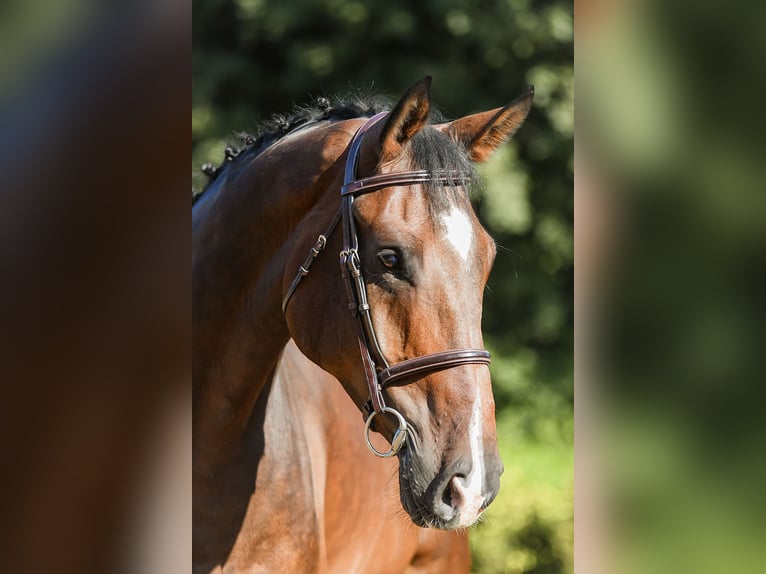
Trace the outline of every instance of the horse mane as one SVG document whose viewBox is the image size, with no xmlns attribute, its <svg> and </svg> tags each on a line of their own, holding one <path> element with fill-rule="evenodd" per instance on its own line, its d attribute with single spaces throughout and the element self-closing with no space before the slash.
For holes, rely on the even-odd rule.
<svg viewBox="0 0 766 574">
<path fill-rule="evenodd" d="M 246 156 L 253 158 L 287 135 L 301 128 L 323 121 L 339 121 L 370 116 L 392 109 L 391 100 L 385 96 L 353 94 L 349 96 L 335 98 L 332 102 L 324 97 L 317 97 L 310 105 L 296 105 L 289 114 L 277 114 L 256 126 L 255 133 L 236 133 L 242 147 L 227 145 L 224 152 L 224 159 L 217 167 L 209 163 L 202 166 L 201 170 L 209 179 L 202 191 L 192 192 L 192 207 L 226 168 Z M 478 178 L 465 150 L 449 137 L 429 127 L 418 132 L 412 141 L 412 157 L 415 168 L 433 171 L 440 169 L 456 170 L 471 174 L 471 183 L 477 182 Z M 428 204 L 438 210 L 446 204 L 445 194 L 429 194 L 434 199 Z M 444 122 L 442 114 L 432 107 L 431 122 Z"/>
</svg>

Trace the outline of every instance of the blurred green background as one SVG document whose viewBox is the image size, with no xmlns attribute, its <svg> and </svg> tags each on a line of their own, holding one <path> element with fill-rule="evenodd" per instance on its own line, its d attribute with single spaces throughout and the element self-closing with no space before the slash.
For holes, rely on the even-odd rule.
<svg viewBox="0 0 766 574">
<path fill-rule="evenodd" d="M 578 465 L 585 449 L 593 450 L 586 477 L 603 485 L 598 494 L 606 503 L 599 549 L 612 564 L 600 571 L 606 574 L 763 573 L 766 560 L 766 473 L 763 375 L 766 334 L 766 158 L 764 127 L 766 37 L 759 30 L 766 16 L 765 3 L 741 3 L 735 11 L 715 2 L 641 2 L 593 3 L 578 16 L 578 134 L 577 196 L 578 206 L 578 300 L 585 295 L 579 280 L 584 261 L 596 258 L 600 273 L 586 282 L 591 315 L 578 313 L 578 332 L 585 315 L 592 334 L 589 377 L 577 376 L 579 409 L 587 396 L 599 398 L 589 435 L 584 437 L 578 412 Z M 588 211 L 603 224 L 596 240 L 579 242 Z M 599 255 L 598 244 L 612 246 Z"/>
<path fill-rule="evenodd" d="M 500 447 L 506 468 L 499 497 L 487 512 L 485 520 L 470 531 L 475 573 L 559 573 L 573 570 L 573 138 L 573 5 L 569 1 L 491 0 L 439 0 L 366 3 L 353 0 L 193 0 L 192 181 L 196 191 L 205 186 L 199 167 L 206 162 L 220 164 L 225 144 L 237 141 L 235 132 L 254 131 L 258 122 L 319 96 L 334 96 L 357 88 L 398 98 L 411 84 L 426 75 L 433 75 L 432 97 L 436 106 L 450 118 L 500 106 L 515 98 L 528 83 L 536 87 L 534 107 L 523 128 L 481 171 L 487 184 L 475 201 L 478 214 L 500 247 L 485 299 L 484 328 L 487 347 L 493 352 L 493 374 Z"/>
</svg>

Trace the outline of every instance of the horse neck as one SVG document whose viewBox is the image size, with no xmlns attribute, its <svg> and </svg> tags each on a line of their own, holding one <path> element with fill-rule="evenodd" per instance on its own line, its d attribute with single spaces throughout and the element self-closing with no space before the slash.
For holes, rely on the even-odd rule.
<svg viewBox="0 0 766 574">
<path fill-rule="evenodd" d="M 222 181 L 204 193 L 193 213 L 193 278 L 195 443 L 198 436 L 202 449 L 209 442 L 210 451 L 226 456 L 221 445 L 233 445 L 245 427 L 255 402 L 272 375 L 280 353 L 289 339 L 289 333 L 281 309 L 285 263 L 295 246 L 305 242 L 302 236 L 306 231 L 300 221 L 311 212 L 339 199 L 327 183 L 339 177 L 338 159 L 349 139 L 336 129 L 321 129 L 316 127 L 283 138 L 253 159 L 242 158 L 243 165 L 233 164 L 219 177 Z"/>
</svg>

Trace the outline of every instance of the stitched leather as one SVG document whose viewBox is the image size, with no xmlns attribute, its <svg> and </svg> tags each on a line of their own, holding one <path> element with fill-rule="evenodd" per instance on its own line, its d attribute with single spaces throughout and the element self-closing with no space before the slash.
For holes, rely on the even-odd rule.
<svg viewBox="0 0 766 574">
<path fill-rule="evenodd" d="M 470 182 L 470 176 L 458 171 L 446 171 L 431 172 L 423 170 L 388 174 L 379 174 L 353 181 L 341 187 L 341 196 L 353 195 L 355 196 L 372 192 L 386 187 L 395 186 L 413 185 L 432 182 L 444 185 L 464 184 Z"/>
<path fill-rule="evenodd" d="M 384 388 L 399 383 L 407 382 L 408 379 L 420 378 L 428 374 L 467 364 L 490 364 L 490 354 L 487 350 L 471 349 L 462 350 L 444 351 L 414 358 L 396 364 L 384 370 L 379 373 L 380 385 Z"/>
</svg>

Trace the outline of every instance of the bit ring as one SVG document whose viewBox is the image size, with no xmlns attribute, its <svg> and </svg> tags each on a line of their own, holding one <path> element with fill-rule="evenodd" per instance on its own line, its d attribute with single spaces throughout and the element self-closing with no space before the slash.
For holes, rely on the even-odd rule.
<svg viewBox="0 0 766 574">
<path fill-rule="evenodd" d="M 407 435 L 407 422 L 401 414 L 393 408 L 387 407 L 383 407 L 380 412 L 391 414 L 397 418 L 399 425 L 394 432 L 391 442 L 391 447 L 387 452 L 382 452 L 376 449 L 371 443 L 369 434 L 372 421 L 379 412 L 374 410 L 366 420 L 365 427 L 365 441 L 370 451 L 375 455 L 382 458 L 387 458 L 397 454 L 406 441 Z"/>
</svg>

